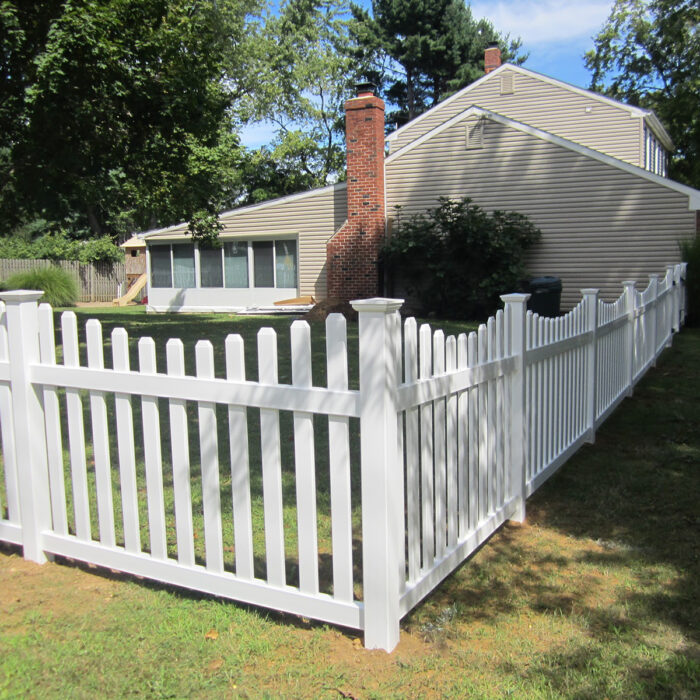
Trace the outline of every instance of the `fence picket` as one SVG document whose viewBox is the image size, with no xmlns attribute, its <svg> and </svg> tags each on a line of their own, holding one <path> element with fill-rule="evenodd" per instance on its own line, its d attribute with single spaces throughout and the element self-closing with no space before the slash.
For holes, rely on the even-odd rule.
<svg viewBox="0 0 700 700">
<path fill-rule="evenodd" d="M 314 438 L 313 417 L 312 413 L 293 412 L 296 479 L 299 572 L 299 583 L 301 591 L 312 594 L 317 593 L 319 588 L 318 570 L 317 517 Z M 296 386 L 307 387 L 312 386 L 310 326 L 306 321 L 294 321 L 290 328 L 291 339 L 292 384 Z"/>
<path fill-rule="evenodd" d="M 468 527 L 471 532 L 477 527 L 479 517 L 478 511 L 479 505 L 479 472 L 480 468 L 479 451 L 479 423 L 478 419 L 479 401 L 479 387 L 475 385 L 469 389 L 468 444 L 469 453 L 468 470 Z M 470 368 L 476 367 L 478 362 L 477 351 L 477 335 L 474 331 L 469 333 L 467 340 L 467 361 Z"/>
<path fill-rule="evenodd" d="M 496 379 L 489 379 L 486 386 L 487 396 L 487 422 L 488 428 L 487 451 L 487 514 L 493 513 L 496 509 L 498 470 L 496 451 L 497 422 Z M 487 332 L 486 361 L 490 362 L 496 359 L 496 322 L 494 317 L 490 317 L 487 322 Z"/>
<path fill-rule="evenodd" d="M 224 570 L 220 489 L 218 437 L 216 411 L 216 404 L 208 402 L 198 402 L 198 413 L 201 467 L 201 480 L 206 562 L 207 569 L 214 572 L 220 572 Z M 214 378 L 213 346 L 209 341 L 199 340 L 195 346 L 196 376 L 200 378 Z"/>
<path fill-rule="evenodd" d="M 121 488 L 121 496 L 125 546 L 128 552 L 140 552 L 141 546 L 137 490 L 133 419 L 131 396 L 127 394 L 115 393 L 115 409 Z M 125 328 L 117 328 L 112 331 L 113 368 L 118 371 L 129 371 L 130 365 L 129 355 L 128 336 Z"/>
<path fill-rule="evenodd" d="M 281 471 L 281 451 L 279 421 L 279 411 L 270 409 L 260 409 L 261 439 L 264 511 L 267 571 L 267 580 L 271 585 L 282 586 L 286 584 Z M 262 384 L 274 386 L 278 383 L 277 336 L 272 328 L 262 328 L 258 334 L 259 379 Z"/>
<path fill-rule="evenodd" d="M 47 453 L 52 517 L 55 531 L 63 535 L 68 533 L 62 440 L 60 407 L 57 388 L 46 385 L 43 391 L 45 425 L 47 444 Z M 38 309 L 40 354 L 42 364 L 56 366 L 56 360 L 53 309 L 47 304 L 40 304 Z M 0 347 L 4 348 L 1 352 L 3 357 L 7 357 L 7 341 L 5 323 L 0 318 L 0 332 L 4 336 L 0 341 Z M 14 459 L 14 452 L 5 458 L 6 470 L 9 462 L 11 470 Z M 0 416 L 10 415 L 11 411 L 5 413 L 5 406 L 0 405 Z M 4 401 L 2 394 L 4 386 L 0 390 L 0 402 Z"/>
<path fill-rule="evenodd" d="M 498 509 L 505 500 L 504 492 L 505 484 L 505 447 L 503 441 L 505 432 L 503 428 L 505 424 L 503 392 L 504 392 L 504 377 L 499 377 L 494 381 L 495 387 L 495 418 L 494 422 L 495 454 L 495 497 L 494 510 Z M 499 360 L 504 357 L 503 347 L 504 339 L 504 315 L 503 310 L 499 309 L 495 319 L 495 338 L 494 359 Z"/>
<path fill-rule="evenodd" d="M 406 411 L 405 430 L 407 517 L 408 551 L 408 581 L 412 582 L 418 577 L 420 566 L 420 508 L 419 504 L 420 484 L 419 427 L 418 408 L 411 408 Z M 404 325 L 404 380 L 406 384 L 414 384 L 418 378 L 418 354 L 417 324 L 415 318 L 407 318 Z"/>
<path fill-rule="evenodd" d="M 108 546 L 115 546 L 114 514 L 111 475 L 111 461 L 109 443 L 106 400 L 104 392 L 90 391 L 90 402 L 92 422 L 93 450 L 100 541 Z M 102 328 L 100 322 L 95 319 L 89 319 L 86 325 L 88 367 L 102 369 L 104 365 Z"/>
<path fill-rule="evenodd" d="M 9 384 L 2 382 L 0 386 L 0 433 L 2 437 L 4 473 L 8 515 L 11 522 L 19 524 L 20 520 L 20 512 L 18 482 L 17 477 L 17 457 L 14 430 L 14 418 L 12 404 L 12 393 Z M 9 355 L 6 308 L 4 303 L 0 302 L 0 359 L 9 361 Z M 62 527 L 67 530 L 65 523 L 65 494 L 63 500 L 63 514 Z M 60 505 L 53 507 L 52 503 L 53 510 L 59 509 L 58 515 L 60 519 Z M 63 484 L 63 476 L 61 470 L 61 487 Z M 0 500 L 0 515 L 2 512 L 2 504 Z"/>
<path fill-rule="evenodd" d="M 434 457 L 435 491 L 435 542 L 436 556 L 439 560 L 444 556 L 446 544 L 446 430 L 445 399 L 441 398 L 433 402 L 434 428 Z M 433 333 L 433 376 L 440 376 L 445 374 L 445 341 L 444 334 L 440 329 Z"/>
<path fill-rule="evenodd" d="M 349 441 L 349 418 L 331 415 L 328 419 L 329 423 L 329 458 L 331 501 L 331 519 L 333 562 L 333 593 L 336 600 L 349 601 L 353 600 L 352 541 L 350 454 Z M 341 314 L 329 314 L 326 321 L 327 381 L 329 389 L 348 390 L 347 334 L 345 317 Z"/>
<path fill-rule="evenodd" d="M 488 513 L 488 443 L 489 439 L 487 405 L 487 383 L 480 383 L 478 387 L 479 446 L 478 510 L 479 514 L 478 522 L 482 521 Z M 477 348 L 478 364 L 484 364 L 487 359 L 487 326 L 481 323 L 477 332 Z"/>
<path fill-rule="evenodd" d="M 422 537 L 422 551 L 423 559 L 422 564 L 424 569 L 432 566 L 435 555 L 434 499 L 433 424 L 433 406 L 430 402 L 420 406 L 421 467 Z M 422 324 L 419 331 L 419 358 L 420 380 L 427 379 L 432 376 L 432 335 L 429 325 Z"/>
<path fill-rule="evenodd" d="M 457 489 L 458 509 L 457 536 L 458 540 L 464 538 L 468 529 L 469 505 L 468 507 L 469 489 L 469 394 L 467 389 L 459 393 L 457 397 L 457 414 L 456 418 L 457 442 Z M 465 370 L 468 366 L 468 343 L 466 333 L 460 333 L 457 339 L 457 370 Z"/>
<path fill-rule="evenodd" d="M 185 566 L 193 566 L 195 562 L 191 488 L 191 479 L 187 409 L 187 401 L 180 399 L 169 399 L 170 436 L 173 478 L 173 493 L 178 561 Z M 166 345 L 166 357 L 167 375 L 172 376 L 185 376 L 184 349 L 182 341 L 178 339 L 169 339 Z"/>
<path fill-rule="evenodd" d="M 76 534 L 81 540 L 91 540 L 90 506 L 88 489 L 83 408 L 79 390 L 68 388 L 66 392 L 66 398 L 68 421 L 69 452 L 70 456 Z M 62 313 L 62 339 L 64 359 L 64 365 L 68 367 L 76 367 L 80 366 L 76 314 L 70 311 Z"/>
<path fill-rule="evenodd" d="M 245 580 L 252 580 L 254 576 L 254 554 L 253 545 L 248 432 L 247 409 L 243 406 L 228 406 L 228 413 L 234 528 L 236 575 Z M 236 381 L 245 381 L 245 361 L 243 340 L 241 336 L 229 334 L 225 342 L 227 380 Z"/>
<path fill-rule="evenodd" d="M 167 558 L 167 544 L 165 522 L 160 425 L 158 399 L 154 396 L 143 396 L 141 400 L 147 499 L 151 554 L 156 558 L 163 560 Z M 139 365 L 139 372 L 145 375 L 157 373 L 155 344 L 152 338 L 143 337 L 138 341 Z"/>
<path fill-rule="evenodd" d="M 446 496 L 447 516 L 447 547 L 454 547 L 457 541 L 458 523 L 458 483 L 457 470 L 458 448 L 458 398 L 457 394 L 452 394 L 447 398 L 446 407 L 446 466 L 447 492 Z M 457 366 L 457 342 L 455 336 L 449 336 L 446 341 L 446 373 L 454 373 Z"/>
</svg>

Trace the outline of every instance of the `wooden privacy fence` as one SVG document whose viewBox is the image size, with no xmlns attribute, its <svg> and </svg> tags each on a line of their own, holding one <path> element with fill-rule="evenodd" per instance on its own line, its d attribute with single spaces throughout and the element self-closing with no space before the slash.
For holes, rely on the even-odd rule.
<svg viewBox="0 0 700 700">
<path fill-rule="evenodd" d="M 130 369 L 129 339 L 124 328 L 111 333 L 111 367 L 105 367 L 101 323 L 91 319 L 86 326 L 86 353 L 81 353 L 75 315 L 66 311 L 61 319 L 61 362 L 57 360 L 51 307 L 37 304 L 40 293 L 24 291 L 0 293 L 0 415 L 5 489 L 0 508 L 0 538 L 23 546 L 25 557 L 41 563 L 50 555 L 61 555 L 241 601 L 363 630 L 367 647 L 393 650 L 399 639 L 399 620 L 508 519 L 523 520 L 526 500 L 582 443 L 593 441 L 596 428 L 634 386 L 679 329 L 685 316 L 684 265 L 675 265 L 641 292 L 625 281 L 623 295 L 611 305 L 598 299 L 597 289 L 583 290 L 583 301 L 564 317 L 543 319 L 526 311 L 527 294 L 504 295 L 505 308 L 473 334 L 448 337 L 408 318 L 401 330 L 400 300 L 374 299 L 352 302 L 359 313 L 359 390 L 348 389 L 348 344 L 344 318 L 334 314 L 326 320 L 326 385 L 313 386 L 309 325 L 299 320 L 291 325 L 291 384 L 278 383 L 277 335 L 269 328 L 258 334 L 258 380 L 246 379 L 242 338 L 231 334 L 225 342 L 225 377 L 216 377 L 211 343 L 196 343 L 194 374 L 186 374 L 182 341 L 167 341 L 164 372 L 157 369 L 156 349 L 150 337 L 138 340 L 138 369 Z"/>
<path fill-rule="evenodd" d="M 39 259 L 0 259 L 0 280 L 4 280 L 15 273 L 55 267 L 59 267 L 68 273 L 75 281 L 78 286 L 80 302 L 110 302 L 119 295 L 119 285 L 124 283 L 126 279 L 125 266 L 124 262 L 107 262 L 85 263 L 67 260 L 54 261 Z"/>
</svg>

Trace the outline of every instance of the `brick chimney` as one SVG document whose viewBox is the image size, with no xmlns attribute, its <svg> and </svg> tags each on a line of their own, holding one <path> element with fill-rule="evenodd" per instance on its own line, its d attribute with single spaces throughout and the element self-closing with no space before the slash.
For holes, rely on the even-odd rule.
<svg viewBox="0 0 700 700">
<path fill-rule="evenodd" d="M 487 74 L 501 66 L 501 52 L 497 42 L 491 42 L 486 49 L 484 57 L 485 69 L 485 74 Z"/>
<path fill-rule="evenodd" d="M 384 171 L 384 102 L 374 95 L 374 86 L 367 83 L 357 86 L 357 97 L 345 102 L 346 122 L 347 183 L 347 221 L 327 244 L 327 292 L 329 298 L 345 300 L 377 296 L 379 279 L 377 261 L 379 251 L 385 236 Z"/>
</svg>

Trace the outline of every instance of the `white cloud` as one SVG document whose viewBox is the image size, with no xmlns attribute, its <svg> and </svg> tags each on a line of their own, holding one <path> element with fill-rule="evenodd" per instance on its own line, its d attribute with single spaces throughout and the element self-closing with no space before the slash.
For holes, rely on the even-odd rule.
<svg viewBox="0 0 700 700">
<path fill-rule="evenodd" d="M 590 2 L 579 2 L 568 0 L 545 0 L 541 3 L 530 0 L 505 0 L 493 3 L 481 0 L 470 4 L 475 18 L 488 18 L 499 32 L 508 33 L 513 37 L 521 37 L 526 50 L 532 46 L 568 42 L 587 41 L 597 33 L 608 16 L 613 2 L 609 0 L 594 0 Z"/>
</svg>

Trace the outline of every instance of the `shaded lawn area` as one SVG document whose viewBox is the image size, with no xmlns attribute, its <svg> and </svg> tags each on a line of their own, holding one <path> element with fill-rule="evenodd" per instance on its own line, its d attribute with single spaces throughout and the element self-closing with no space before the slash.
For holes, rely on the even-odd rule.
<svg viewBox="0 0 700 700">
<path fill-rule="evenodd" d="M 0 696 L 85 697 L 345 697 L 694 698 L 700 695 L 700 523 L 697 506 L 700 493 L 700 330 L 687 328 L 598 433 L 595 446 L 586 446 L 529 501 L 526 525 L 506 525 L 402 623 L 401 643 L 393 655 L 364 651 L 357 634 L 86 567 L 47 564 L 42 567 L 23 561 L 14 548 L 0 550 Z M 154 335 L 162 323 L 164 339 L 176 334 L 188 344 L 205 335 L 220 347 L 227 332 L 254 333 L 261 324 L 286 329 L 290 321 L 186 316 L 164 317 L 111 310 L 99 314 L 105 326 L 128 324 L 131 336 Z M 90 308 L 82 317 L 98 315 Z"/>
</svg>

